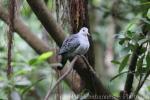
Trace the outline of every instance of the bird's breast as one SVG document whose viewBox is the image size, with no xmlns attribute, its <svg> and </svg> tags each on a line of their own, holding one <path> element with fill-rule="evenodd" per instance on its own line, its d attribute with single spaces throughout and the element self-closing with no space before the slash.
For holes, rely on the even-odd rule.
<svg viewBox="0 0 150 100">
<path fill-rule="evenodd" d="M 78 54 L 83 55 L 88 51 L 90 45 L 89 44 L 88 38 L 82 37 L 84 38 L 81 38 L 79 39 L 80 43 L 80 45 L 77 50 L 76 52 L 78 52 Z"/>
</svg>

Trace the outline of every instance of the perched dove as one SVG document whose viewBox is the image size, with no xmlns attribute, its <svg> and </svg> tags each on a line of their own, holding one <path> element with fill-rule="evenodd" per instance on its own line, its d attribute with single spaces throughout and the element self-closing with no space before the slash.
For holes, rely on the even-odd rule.
<svg viewBox="0 0 150 100">
<path fill-rule="evenodd" d="M 88 37 L 89 33 L 88 32 L 88 28 L 84 27 L 82 28 L 81 28 L 79 32 L 76 34 L 74 34 L 66 38 L 63 43 L 58 54 L 59 55 L 61 55 L 66 58 L 73 57 L 77 55 L 84 55 L 88 50 L 90 45 L 89 42 Z M 62 62 L 62 64 L 66 64 L 64 63 L 63 62 L 67 62 L 66 61 L 62 61 Z"/>
</svg>

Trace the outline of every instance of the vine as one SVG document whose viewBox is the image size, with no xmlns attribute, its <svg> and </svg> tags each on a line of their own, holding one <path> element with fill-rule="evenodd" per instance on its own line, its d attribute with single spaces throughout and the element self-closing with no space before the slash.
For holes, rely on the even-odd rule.
<svg viewBox="0 0 150 100">
<path fill-rule="evenodd" d="M 10 78 L 13 72 L 13 68 L 11 64 L 12 60 L 12 51 L 13 37 L 14 26 L 15 12 L 15 2 L 16 4 L 15 0 L 10 0 L 9 5 L 9 23 L 8 27 L 9 25 L 8 36 L 8 44 L 7 59 L 7 77 Z"/>
</svg>

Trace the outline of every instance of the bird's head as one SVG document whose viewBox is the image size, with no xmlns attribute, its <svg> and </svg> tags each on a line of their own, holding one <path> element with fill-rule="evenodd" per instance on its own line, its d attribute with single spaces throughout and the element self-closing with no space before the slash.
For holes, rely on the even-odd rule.
<svg viewBox="0 0 150 100">
<path fill-rule="evenodd" d="M 89 35 L 90 37 L 89 31 L 88 33 L 88 28 L 84 27 L 80 29 L 79 34 L 85 35 L 85 36 Z"/>
</svg>

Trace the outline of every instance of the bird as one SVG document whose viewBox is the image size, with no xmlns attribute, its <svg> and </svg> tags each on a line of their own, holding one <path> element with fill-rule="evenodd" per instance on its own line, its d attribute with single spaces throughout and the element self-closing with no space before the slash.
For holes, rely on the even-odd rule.
<svg viewBox="0 0 150 100">
<path fill-rule="evenodd" d="M 90 45 L 88 38 L 89 35 L 90 37 L 89 31 L 88 33 L 88 28 L 86 27 L 82 27 L 79 31 L 79 32 L 70 36 L 66 38 L 65 39 L 63 42 L 61 47 L 58 53 L 58 55 L 61 55 L 63 59 L 62 59 L 61 63 L 63 64 L 61 65 L 65 65 L 65 62 L 66 64 L 68 58 L 72 58 L 76 56 L 77 55 L 82 55 L 86 54 L 89 49 Z M 62 67 L 63 68 L 58 68 L 60 69 L 64 68 Z"/>
</svg>

